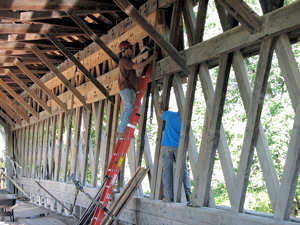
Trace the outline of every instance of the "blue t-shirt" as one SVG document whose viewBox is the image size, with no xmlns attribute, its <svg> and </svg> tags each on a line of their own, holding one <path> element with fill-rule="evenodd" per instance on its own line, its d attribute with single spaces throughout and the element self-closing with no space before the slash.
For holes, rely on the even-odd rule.
<svg viewBox="0 0 300 225">
<path fill-rule="evenodd" d="M 178 147 L 180 135 L 181 123 L 180 117 L 178 112 L 166 111 L 165 110 L 162 114 L 162 120 L 166 121 L 165 122 L 165 126 L 161 143 L 162 146 L 166 146 L 176 148 Z"/>
</svg>

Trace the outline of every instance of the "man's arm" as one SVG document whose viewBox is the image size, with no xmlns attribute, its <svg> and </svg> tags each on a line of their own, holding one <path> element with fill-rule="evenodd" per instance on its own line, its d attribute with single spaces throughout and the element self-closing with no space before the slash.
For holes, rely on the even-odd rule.
<svg viewBox="0 0 300 225">
<path fill-rule="evenodd" d="M 144 68 L 146 65 L 153 61 L 153 56 L 151 56 L 144 61 L 140 63 L 137 63 L 132 65 L 132 69 L 137 70 Z"/>
</svg>

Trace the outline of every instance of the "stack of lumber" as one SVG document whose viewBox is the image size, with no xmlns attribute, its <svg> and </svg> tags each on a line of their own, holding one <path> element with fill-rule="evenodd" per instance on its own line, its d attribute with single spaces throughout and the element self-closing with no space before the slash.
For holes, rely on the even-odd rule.
<svg viewBox="0 0 300 225">
<path fill-rule="evenodd" d="M 118 197 L 111 205 L 109 209 L 115 217 L 118 217 L 122 209 L 126 207 L 126 205 L 132 197 L 145 176 L 148 172 L 148 167 L 147 169 L 139 167 L 136 171 L 134 175 L 129 181 Z M 107 215 L 103 218 L 103 220 L 102 225 L 110 225 L 114 222 L 112 218 Z"/>
</svg>

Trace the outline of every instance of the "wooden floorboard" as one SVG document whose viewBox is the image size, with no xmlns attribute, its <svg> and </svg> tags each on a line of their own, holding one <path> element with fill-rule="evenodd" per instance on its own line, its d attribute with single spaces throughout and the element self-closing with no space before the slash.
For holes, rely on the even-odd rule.
<svg viewBox="0 0 300 225">
<path fill-rule="evenodd" d="M 63 216 L 55 213 L 47 209 L 39 207 L 33 204 L 26 202 L 17 202 L 17 206 L 14 211 L 15 217 L 15 222 L 10 222 L 10 221 L 9 217 L 5 217 L 0 221 L 0 225 L 73 225 L 75 224 L 75 220 L 71 217 Z M 30 217 L 39 215 L 42 214 L 46 214 L 46 216 L 44 217 L 40 217 L 27 219 L 25 218 L 30 216 Z"/>
</svg>

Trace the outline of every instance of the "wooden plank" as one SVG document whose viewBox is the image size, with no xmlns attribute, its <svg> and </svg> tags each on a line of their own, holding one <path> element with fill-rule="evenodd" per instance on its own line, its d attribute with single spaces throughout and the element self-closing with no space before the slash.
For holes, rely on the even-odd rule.
<svg viewBox="0 0 300 225">
<path fill-rule="evenodd" d="M 70 164 L 71 162 L 70 169 L 70 173 L 71 177 L 73 175 L 76 179 L 77 174 L 78 158 L 79 140 L 80 133 L 81 127 L 81 121 L 82 109 L 83 108 L 79 107 L 75 109 L 75 119 L 74 117 L 75 122 L 75 126 L 73 136 L 73 141 L 71 149 L 71 159 Z"/>
<path fill-rule="evenodd" d="M 56 150 L 57 150 L 56 145 L 56 135 L 57 119 L 57 115 L 54 115 L 52 118 L 51 134 L 51 138 L 50 143 L 51 143 L 50 147 L 52 147 L 48 150 L 50 150 L 50 155 L 48 152 L 49 173 L 48 175 L 50 180 L 54 178 L 54 158 Z"/>
<path fill-rule="evenodd" d="M 5 113 L 9 116 L 15 121 L 16 121 L 16 123 L 20 124 L 21 120 L 21 117 L 12 110 L 9 106 L 9 104 L 7 105 L 4 100 L 1 99 L 0 102 L 0 106 L 4 111 L 5 109 Z M 1 97 L 1 93 L 0 95 Z"/>
<path fill-rule="evenodd" d="M 48 19 L 61 18 L 68 17 L 67 13 L 66 13 L 63 11 L 56 10 L 53 10 L 49 11 L 30 11 L 20 12 L 19 14 L 18 21 L 22 21 L 23 22 L 28 21 L 41 20 Z M 74 13 L 77 15 L 82 16 L 90 14 L 99 13 L 108 13 L 121 11 L 117 9 L 103 10 L 92 9 L 88 9 L 86 10 L 74 10 Z"/>
<path fill-rule="evenodd" d="M 46 0 L 34 0 L 29 2 L 25 2 L 21 0 L 15 0 L 12 2 L 1 2 L 0 6 L 0 10 L 11 10 L 15 11 L 20 10 L 28 10 L 41 11 L 54 10 L 52 9 L 59 10 L 79 9 L 83 10 L 84 9 L 89 9 L 91 8 L 96 9 L 100 9 L 103 7 L 109 7 L 114 6 L 110 3 L 104 2 L 96 2 L 88 0 L 84 2 L 79 2 L 76 0 L 61 1 L 59 0 L 52 0 L 50 3 Z"/>
<path fill-rule="evenodd" d="M 257 141 L 256 148 L 261 167 L 263 172 L 266 185 L 270 198 L 271 203 L 273 208 L 275 208 L 276 198 L 277 200 L 277 195 L 279 187 L 279 182 L 276 170 L 275 169 L 274 164 L 267 141 L 264 131 L 264 129 L 260 123 L 259 128 Z M 250 83 L 248 77 L 246 65 L 243 59 L 242 53 L 238 51 L 234 53 L 233 63 L 233 67 L 240 92 L 244 107 L 247 115 L 249 112 L 249 107 L 251 100 L 251 92 Z"/>
<path fill-rule="evenodd" d="M 77 97 L 77 99 L 84 105 L 82 106 L 86 106 L 86 102 L 84 97 L 79 93 L 75 87 L 70 84 L 70 83 L 64 76 L 50 61 L 46 56 L 46 55 L 42 53 L 39 48 L 35 46 L 30 49 L 32 50 L 34 54 L 36 54 L 40 59 L 59 79 L 72 93 L 73 95 Z"/>
<path fill-rule="evenodd" d="M 243 209 L 250 171 L 254 149 L 257 139 L 258 130 L 260 119 L 267 83 L 269 72 L 270 71 L 273 53 L 273 39 L 271 38 L 263 41 L 261 45 L 260 56 L 257 68 L 257 71 L 250 105 L 249 110 L 247 122 L 242 149 L 238 170 L 237 177 L 237 183 L 235 191 L 234 202 L 232 208 L 237 211 L 242 211 Z"/>
<path fill-rule="evenodd" d="M 47 34 L 46 36 L 66 57 L 67 58 L 74 63 L 83 74 L 96 86 L 98 90 L 102 93 L 111 101 L 113 101 L 111 96 L 109 96 L 108 92 L 104 86 L 103 88 L 103 85 L 97 81 L 97 79 L 92 76 L 88 70 L 82 65 L 80 61 L 76 59 L 70 51 L 66 48 L 51 34 Z"/>
<path fill-rule="evenodd" d="M 4 101 L 6 105 L 7 105 L 21 117 L 25 120 L 27 121 L 25 122 L 29 122 L 29 118 L 25 112 L 5 94 L 4 92 L 0 91 L 0 96 L 2 100 L 3 101 Z"/>
<path fill-rule="evenodd" d="M 62 26 L 51 25 L 47 24 L 0 24 L 0 34 L 9 34 L 7 33 L 16 34 L 35 33 L 42 34 L 46 34 L 50 33 L 59 34 L 57 33 L 64 34 L 69 34 L 67 35 L 83 33 L 77 28 L 70 28 Z"/>
<path fill-rule="evenodd" d="M 153 87 L 153 91 L 152 96 L 154 103 L 155 108 L 158 121 L 158 129 L 155 146 L 154 159 L 154 164 L 152 177 L 151 184 L 151 189 L 150 198 L 153 199 L 159 199 L 162 195 L 161 188 L 162 178 L 161 180 L 162 172 L 162 161 L 161 144 L 160 146 L 162 135 L 162 130 L 163 122 L 159 116 L 158 109 L 159 105 L 158 104 L 159 95 L 158 88 L 156 83 L 152 83 Z"/>
<path fill-rule="evenodd" d="M 282 34 L 278 39 L 275 46 L 276 54 L 277 55 L 279 64 L 282 71 L 283 77 L 287 86 L 287 89 L 289 93 L 294 111 L 296 111 L 298 100 L 298 99 L 300 92 L 300 74 L 297 62 L 293 53 L 290 42 L 286 34 Z"/>
<path fill-rule="evenodd" d="M 14 74 L 11 70 L 7 70 L 6 72 L 7 72 L 6 74 L 12 78 L 26 93 L 36 101 L 46 110 L 50 113 L 51 113 L 51 108 L 41 99 L 31 90 Z"/>
<path fill-rule="evenodd" d="M 42 167 L 43 169 L 43 176 L 42 176 L 44 179 L 48 177 L 49 168 L 48 167 L 48 156 L 49 148 L 49 144 L 50 136 L 49 138 L 50 124 L 50 119 L 49 117 L 46 121 L 46 127 L 45 138 L 46 136 L 45 141 L 45 146 L 44 150 Z"/>
<path fill-rule="evenodd" d="M 39 131 L 40 127 L 40 123 L 37 123 L 35 129 L 36 127 L 35 132 L 35 139 L 33 139 L 33 143 L 32 147 L 33 151 L 32 156 L 32 164 L 31 177 L 34 178 L 36 177 L 36 171 L 37 159 L 39 144 L 38 145 L 40 132 Z"/>
<path fill-rule="evenodd" d="M 236 225 L 258 225 L 256 224 L 265 225 L 299 225 L 299 219 L 293 219 L 293 221 L 287 221 L 275 219 L 270 216 L 270 214 L 260 213 L 255 214 L 254 212 L 245 210 L 245 213 L 240 213 L 232 212 L 229 207 L 208 208 L 206 207 L 187 207 L 183 204 L 171 204 L 160 201 L 153 201 L 147 198 L 133 198 L 128 204 L 124 212 L 119 217 L 121 223 L 137 224 L 142 225 L 153 225 L 153 221 L 157 222 L 157 224 L 172 225 L 205 225 L 209 224 Z M 72 203 L 74 199 L 75 185 L 47 180 L 41 180 L 40 183 L 57 198 L 63 200 L 68 203 Z M 31 193 L 39 193 L 39 189 L 32 179 L 25 178 L 21 178 L 16 181 L 23 185 L 24 189 Z M 80 193 L 77 200 L 77 205 L 84 207 L 88 207 L 89 203 L 90 203 L 84 195 Z M 85 190 L 92 195 L 96 194 L 98 188 L 85 187 Z M 138 224 L 133 222 L 138 218 Z"/>
<path fill-rule="evenodd" d="M 41 129 L 40 140 L 40 144 L 37 164 L 38 170 L 37 177 L 42 177 L 43 175 L 43 167 L 42 162 L 43 164 L 43 157 L 42 159 L 45 149 L 45 141 L 44 143 L 45 137 L 45 125 L 46 121 L 44 120 L 42 121 L 41 122 Z"/>
<path fill-rule="evenodd" d="M 95 161 L 94 162 L 92 173 L 92 185 L 94 188 L 97 184 L 97 177 L 99 165 L 99 159 L 101 143 L 102 131 L 103 124 L 104 108 L 104 100 L 102 100 L 102 101 L 94 103 L 95 113 L 94 112 L 95 124 L 95 138 L 94 157 Z"/>
<path fill-rule="evenodd" d="M 101 48 L 117 63 L 119 62 L 119 57 L 112 52 L 103 41 L 99 38 L 97 34 L 94 33 L 92 29 L 90 29 L 82 19 L 72 11 L 68 11 L 67 13 L 68 15 L 80 28 L 82 30 Z"/>
<path fill-rule="evenodd" d="M 184 168 L 184 163 L 186 160 L 186 153 L 189 146 L 191 120 L 196 87 L 197 81 L 197 75 L 199 72 L 200 65 L 195 65 L 188 77 L 188 82 L 187 87 L 186 98 L 181 116 L 181 120 L 182 126 L 181 124 L 180 138 L 177 155 L 176 164 L 176 169 L 174 179 L 174 199 L 177 203 L 181 201 L 181 193 L 183 180 Z M 199 2 L 198 12 L 196 20 L 196 26 L 192 29 L 193 33 L 193 37 L 189 37 L 191 38 L 193 44 L 202 41 L 203 37 L 205 22 L 206 15 L 207 11 L 208 1 L 203 0 Z"/>
<path fill-rule="evenodd" d="M 36 124 L 32 125 L 32 126 L 30 138 L 29 152 L 29 156 L 28 173 L 28 177 L 32 177 L 33 161 L 34 148 L 35 132 Z"/>
<path fill-rule="evenodd" d="M 73 110 L 71 110 L 66 113 L 67 114 L 66 123 L 66 144 L 64 148 L 65 153 L 65 157 L 63 161 L 62 162 L 62 178 L 63 182 L 66 182 L 67 178 L 67 170 L 69 159 L 69 155 L 71 147 L 72 124 Z"/>
<path fill-rule="evenodd" d="M 138 128 L 139 126 L 138 135 L 136 154 L 137 156 L 136 164 L 136 168 L 137 168 L 141 165 L 145 147 L 145 138 L 147 122 L 147 118 L 149 102 L 149 98 L 151 93 L 151 85 L 148 85 L 146 92 L 143 98 L 143 101 L 141 109 L 141 115 L 139 121 Z"/>
<path fill-rule="evenodd" d="M 180 55 L 176 48 L 164 39 L 162 35 L 149 23 L 146 19 L 141 16 L 134 6 L 130 4 L 127 0 L 114 0 L 115 3 L 129 16 L 146 31 L 153 40 L 164 50 L 165 50 L 172 59 L 181 69 L 185 74 L 188 74 L 188 69 L 185 62 L 184 58 Z"/>
<path fill-rule="evenodd" d="M 219 0 L 218 2 L 226 9 L 228 13 L 229 13 L 239 21 L 248 31 L 252 33 L 260 30 L 261 26 L 261 22 L 258 15 L 248 6 L 245 2 L 237 0 Z"/>
<path fill-rule="evenodd" d="M 91 125 L 91 121 L 92 113 L 90 105 L 87 109 L 87 107 L 83 109 L 83 113 L 82 117 L 83 121 L 83 131 L 82 144 L 83 158 L 81 162 L 80 163 L 80 172 L 79 179 L 82 184 L 86 184 L 86 179 L 87 163 L 89 154 L 90 146 L 90 139 Z"/>
<path fill-rule="evenodd" d="M 29 126 L 27 126 L 27 131 L 26 146 L 26 150 L 25 165 L 25 176 L 28 177 L 29 177 L 29 164 L 30 148 L 30 135 L 31 127 Z"/>
<path fill-rule="evenodd" d="M 262 23 L 262 27 L 261 31 L 251 34 L 242 27 L 237 27 L 221 34 L 211 39 L 195 45 L 180 54 L 185 55 L 187 66 L 195 65 L 195 64 L 210 60 L 222 54 L 234 51 L 254 44 L 265 37 L 274 36 L 293 30 L 300 28 L 300 22 L 298 18 L 298 14 L 300 7 L 300 2 L 296 1 L 296 2 L 285 7 L 277 10 L 274 12 L 269 13 L 261 17 Z M 167 74 L 174 73 L 182 70 L 170 57 L 167 57 L 157 63 L 155 74 L 156 74 L 154 79 L 158 79 Z"/>
<path fill-rule="evenodd" d="M 110 147 L 110 141 L 112 130 L 113 111 L 114 108 L 112 103 L 110 101 L 106 101 L 106 127 L 105 144 L 105 148 L 103 148 L 101 153 L 99 154 L 103 157 L 100 158 L 100 165 L 103 165 L 102 170 L 102 174 L 101 178 L 103 179 L 105 175 L 106 169 L 107 169 L 110 158 L 109 159 L 110 151 L 109 153 Z"/>
<path fill-rule="evenodd" d="M 115 102 L 113 106 L 112 124 L 111 131 L 110 139 L 109 158 L 110 159 L 114 150 L 115 145 L 117 136 L 117 130 L 119 114 L 120 111 L 121 101 L 120 95 L 116 95 L 115 98 Z"/>
<path fill-rule="evenodd" d="M 38 112 L 35 111 L 29 104 L 25 102 L 23 98 L 18 94 L 8 85 L 2 80 L 4 79 L 0 79 L 0 84 L 11 96 L 15 98 L 16 101 L 26 109 L 34 116 L 38 119 Z"/>
<path fill-rule="evenodd" d="M 211 117 L 207 125 L 208 129 L 204 131 L 204 135 L 208 138 L 203 139 L 202 141 L 206 147 L 205 151 L 200 152 L 197 165 L 198 165 L 198 174 L 195 174 L 195 187 L 193 195 L 193 205 L 208 206 L 209 204 L 209 193 L 211 184 L 211 180 L 216 151 L 219 141 L 219 135 L 224 104 L 225 100 L 226 93 L 232 59 L 232 54 L 227 55 L 223 55 L 219 60 L 221 61 L 219 63 L 220 67 L 216 85 Z"/>
<path fill-rule="evenodd" d="M 7 123 L 12 127 L 14 127 L 15 123 L 15 122 L 12 121 L 10 117 L 8 117 L 8 115 L 1 110 L 0 111 L 0 116 L 3 117 L 3 118 L 6 122 Z"/>
<path fill-rule="evenodd" d="M 64 127 L 64 123 L 65 113 L 60 113 L 58 123 L 58 140 L 57 148 L 55 154 L 55 161 L 54 166 L 55 164 L 54 175 L 54 180 L 59 181 L 60 176 L 61 162 L 61 156 L 63 149 L 63 139 Z"/>
<path fill-rule="evenodd" d="M 31 72 L 20 60 L 16 59 L 15 61 L 15 65 L 27 75 L 35 84 L 39 87 L 51 98 L 55 101 L 55 103 L 59 105 L 62 109 L 67 110 L 67 108 L 66 104 L 61 101 L 53 92 L 46 87 L 44 83 L 40 81 L 38 77 Z"/>
<path fill-rule="evenodd" d="M 274 216 L 276 219 L 283 220 L 288 220 L 292 209 L 298 178 L 300 171 L 300 149 L 299 151 L 300 141 L 299 137 L 300 133 L 300 102 L 298 102 L 295 116 L 294 121 L 293 129 L 288 149 L 287 157 L 285 162 L 283 174 L 279 191 L 278 199 L 277 199 Z"/>
</svg>

